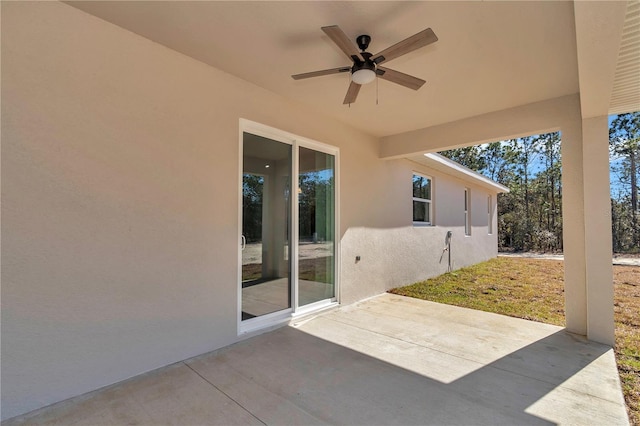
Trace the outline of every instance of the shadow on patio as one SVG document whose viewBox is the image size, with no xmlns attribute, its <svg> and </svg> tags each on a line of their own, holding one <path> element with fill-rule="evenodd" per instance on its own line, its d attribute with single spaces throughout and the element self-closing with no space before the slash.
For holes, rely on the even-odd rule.
<svg viewBox="0 0 640 426">
<path fill-rule="evenodd" d="M 387 294 L 310 318 L 205 355 L 134 378 L 120 384 L 51 407 L 7 423 L 106 424 L 347 424 L 353 425 L 423 424 L 628 424 L 612 351 L 609 347 L 585 341 L 558 327 Z"/>
</svg>

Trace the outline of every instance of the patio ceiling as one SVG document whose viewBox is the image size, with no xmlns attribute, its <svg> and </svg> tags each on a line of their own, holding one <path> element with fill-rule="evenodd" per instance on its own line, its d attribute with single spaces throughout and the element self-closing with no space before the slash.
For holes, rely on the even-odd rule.
<svg viewBox="0 0 640 426">
<path fill-rule="evenodd" d="M 575 7 L 573 2 L 177 2 L 134 1 L 126 2 L 72 2 L 68 4 L 285 97 L 309 105 L 321 114 L 332 116 L 379 138 L 580 92 L 585 98 L 583 109 L 599 114 L 615 107 L 616 112 L 640 108 L 640 88 L 631 84 L 618 84 L 616 98 L 627 99 L 624 105 L 609 105 L 627 2 L 586 2 Z M 295 81 L 289 76 L 299 73 L 348 65 L 349 61 L 319 28 L 338 24 L 351 39 L 363 33 L 373 36 L 369 51 L 375 53 L 429 26 L 440 37 L 438 42 L 390 62 L 389 67 L 425 79 L 428 83 L 417 92 L 380 80 L 377 106 L 375 83 L 362 88 L 357 102 L 349 107 L 341 104 L 348 85 L 348 76 L 344 74 Z M 624 53 L 634 55 L 633 40 L 640 40 L 640 34 L 632 28 L 625 42 L 632 47 Z M 618 67 L 619 74 L 630 69 Z M 603 60 L 602 51 L 610 53 Z"/>
</svg>

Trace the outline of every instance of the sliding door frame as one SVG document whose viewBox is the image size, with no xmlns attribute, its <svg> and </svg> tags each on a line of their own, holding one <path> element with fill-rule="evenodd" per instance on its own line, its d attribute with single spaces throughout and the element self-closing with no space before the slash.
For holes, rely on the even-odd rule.
<svg viewBox="0 0 640 426">
<path fill-rule="evenodd" d="M 238 192 L 239 196 L 238 205 L 238 261 L 236 285 L 238 290 L 237 311 L 238 336 L 275 326 L 296 317 L 331 307 L 338 304 L 340 300 L 340 222 L 339 218 L 340 206 L 340 163 L 339 148 L 289 133 L 272 127 L 244 119 L 240 119 L 239 126 L 239 155 Z M 243 178 L 243 151 L 244 133 L 248 133 L 291 145 L 292 149 L 290 224 L 290 249 L 291 307 L 283 310 L 242 321 L 242 253 L 240 242 L 242 238 L 243 208 L 242 186 Z M 299 162 L 299 150 L 300 146 L 309 149 L 334 156 L 334 264 L 334 297 L 305 305 L 299 307 L 299 279 L 298 275 L 299 253 L 299 209 L 298 196 Z"/>
</svg>

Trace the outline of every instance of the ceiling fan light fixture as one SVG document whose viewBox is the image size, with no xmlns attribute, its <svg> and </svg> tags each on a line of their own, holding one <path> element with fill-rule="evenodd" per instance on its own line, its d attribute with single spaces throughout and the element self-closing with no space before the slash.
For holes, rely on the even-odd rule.
<svg viewBox="0 0 640 426">
<path fill-rule="evenodd" d="M 375 80 L 376 74 L 374 70 L 364 68 L 354 71 L 351 76 L 351 80 L 355 83 L 361 85 L 369 83 Z"/>
</svg>

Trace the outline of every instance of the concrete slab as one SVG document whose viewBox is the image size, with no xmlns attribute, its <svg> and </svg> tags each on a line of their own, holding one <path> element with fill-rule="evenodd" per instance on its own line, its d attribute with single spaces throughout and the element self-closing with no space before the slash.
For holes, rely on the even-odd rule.
<svg viewBox="0 0 640 426">
<path fill-rule="evenodd" d="M 386 294 L 356 304 L 298 320 L 288 326 L 84 396 L 2 423 L 7 425 L 28 424 L 349 424 L 355 425 L 430 424 L 563 424 L 628 425 L 612 349 L 567 333 L 562 328 L 492 314 Z"/>
<path fill-rule="evenodd" d="M 555 260 L 564 260 L 564 256 L 561 254 L 537 253 L 527 252 L 520 252 L 514 253 L 502 252 L 497 256 L 502 257 L 531 258 Z M 617 254 L 612 258 L 612 264 L 622 266 L 640 266 L 640 257 L 633 257 L 633 255 Z"/>
</svg>

